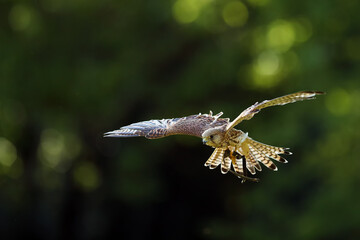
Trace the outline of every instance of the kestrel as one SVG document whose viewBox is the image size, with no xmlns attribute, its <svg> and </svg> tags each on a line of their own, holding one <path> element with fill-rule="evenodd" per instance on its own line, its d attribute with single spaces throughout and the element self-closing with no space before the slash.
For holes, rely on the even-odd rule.
<svg viewBox="0 0 360 240">
<path fill-rule="evenodd" d="M 202 138 L 203 143 L 216 149 L 205 163 L 205 166 L 214 169 L 221 164 L 221 172 L 225 174 L 230 171 L 243 180 L 259 181 L 259 178 L 248 178 L 246 169 L 253 175 L 258 171 L 262 170 L 260 162 L 270 169 L 274 171 L 278 170 L 273 160 L 284 163 L 288 162 L 279 154 L 284 154 L 291 155 L 287 148 L 281 147 L 277 147 L 261 143 L 250 138 L 247 133 L 233 128 L 244 120 L 249 120 L 262 109 L 270 106 L 283 105 L 298 101 L 314 99 L 316 95 L 324 94 L 323 92 L 315 91 L 302 91 L 254 104 L 245 110 L 234 120 L 230 122 L 229 118 L 220 118 L 223 113 L 221 112 L 213 116 L 211 110 L 209 114 L 201 114 L 178 118 L 145 121 L 131 124 L 120 128 L 120 129 L 105 133 L 104 137 L 134 137 L 143 136 L 149 139 L 155 139 L 177 134 L 194 136 Z M 233 171 L 230 166 L 233 166 Z"/>
</svg>

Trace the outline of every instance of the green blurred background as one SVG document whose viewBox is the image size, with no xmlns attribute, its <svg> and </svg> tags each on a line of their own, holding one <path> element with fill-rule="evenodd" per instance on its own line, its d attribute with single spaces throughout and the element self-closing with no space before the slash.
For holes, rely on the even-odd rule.
<svg viewBox="0 0 360 240">
<path fill-rule="evenodd" d="M 134 239 L 360 239 L 360 234 L 359 147 L 360 137 L 360 2 L 356 0 L 300 1 L 272 0 L 155 0 L 151 1 L 79 0 L 1 0 L 0 8 L 0 239 L 11 239 Z M 165 139 L 149 140 L 141 138 L 121 139 L 103 139 L 103 133 L 137 121 L 177 117 L 201 113 L 224 111 L 226 117 L 234 118 L 244 109 L 255 102 L 273 98 L 301 90 L 320 90 L 328 93 L 314 100 L 264 110 L 252 119 L 237 126 L 256 140 L 273 145 L 290 147 L 294 155 L 288 157 L 289 164 L 278 164 L 278 173 L 265 169 L 258 174 L 262 182 L 241 184 L 232 174 L 222 175 L 218 168 L 212 171 L 202 166 L 213 151 L 202 144 L 200 139 L 187 136 L 173 136 Z"/>
</svg>

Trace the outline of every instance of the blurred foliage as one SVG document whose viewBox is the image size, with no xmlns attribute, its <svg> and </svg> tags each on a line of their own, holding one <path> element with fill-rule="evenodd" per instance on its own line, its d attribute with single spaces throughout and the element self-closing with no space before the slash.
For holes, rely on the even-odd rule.
<svg viewBox="0 0 360 240">
<path fill-rule="evenodd" d="M 157 0 L 153 1 L 77 0 L 2 0 L 0 7 L 0 239 L 102 239 L 112 237 L 130 239 L 358 239 L 360 218 L 359 163 L 360 147 L 360 69 L 359 0 L 304 1 L 268 0 Z M 212 152 L 197 139 L 185 136 L 176 136 L 158 140 L 136 139 L 102 139 L 102 133 L 133 122 L 150 119 L 184 116 L 212 110 L 225 112 L 225 116 L 233 118 L 252 103 L 300 90 L 318 90 L 328 92 L 316 100 L 265 110 L 250 121 L 238 126 L 253 138 L 268 144 L 291 147 L 294 154 L 287 165 L 278 165 L 280 171 L 274 173 L 266 169 L 259 173 L 262 182 L 241 184 L 239 180 L 230 174 L 223 176 L 218 169 L 210 171 L 202 166 Z"/>
</svg>

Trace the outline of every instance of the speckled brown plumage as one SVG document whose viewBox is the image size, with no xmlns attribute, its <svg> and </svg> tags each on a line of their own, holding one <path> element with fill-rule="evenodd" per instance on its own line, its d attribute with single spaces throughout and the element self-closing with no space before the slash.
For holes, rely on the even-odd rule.
<svg viewBox="0 0 360 240">
<path fill-rule="evenodd" d="M 156 120 L 152 120 L 135 123 L 127 126 L 122 127 L 118 130 L 113 131 L 105 134 L 106 137 L 132 137 L 143 136 L 147 138 L 152 139 L 160 138 L 172 135 L 189 135 L 199 137 L 201 137 L 203 132 L 211 128 L 222 126 L 226 126 L 229 122 L 229 118 L 218 118 L 222 115 L 220 114 L 213 116 L 211 112 L 208 114 L 200 114 L 179 118 Z"/>
<path fill-rule="evenodd" d="M 267 145 L 256 141 L 249 137 L 248 134 L 234 128 L 237 125 L 244 120 L 249 120 L 263 108 L 306 100 L 314 99 L 316 95 L 323 94 L 322 92 L 312 91 L 303 91 L 287 95 L 270 100 L 266 100 L 260 103 L 256 103 L 244 110 L 237 118 L 230 122 L 228 118 L 220 118 L 222 112 L 214 116 L 210 110 L 210 114 L 201 114 L 178 118 L 145 121 L 131 124 L 127 126 L 122 127 L 118 130 L 105 133 L 105 137 L 132 137 L 143 136 L 150 139 L 155 139 L 177 134 L 194 136 L 203 138 L 203 142 L 210 146 L 215 148 L 213 153 L 204 165 L 212 169 L 221 166 L 221 172 L 225 174 L 230 171 L 244 180 L 258 180 L 246 176 L 247 170 L 252 174 L 262 170 L 260 163 L 272 170 L 278 170 L 273 160 L 284 163 L 288 161 L 278 154 L 291 154 L 286 148 Z M 234 171 L 230 168 L 233 166 Z"/>
<path fill-rule="evenodd" d="M 187 117 L 181 118 L 172 124 L 169 125 L 168 134 L 169 135 L 179 134 L 186 135 L 190 135 L 200 137 L 202 136 L 203 132 L 210 128 L 218 127 L 221 126 L 225 126 L 229 123 L 229 119 L 227 118 L 218 118 L 211 115 L 213 114 L 202 114 L 198 115 L 192 115 Z"/>
</svg>

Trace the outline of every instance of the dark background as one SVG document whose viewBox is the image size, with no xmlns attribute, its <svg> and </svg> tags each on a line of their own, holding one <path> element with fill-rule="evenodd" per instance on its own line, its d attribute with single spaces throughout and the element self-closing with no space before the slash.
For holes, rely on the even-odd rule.
<svg viewBox="0 0 360 240">
<path fill-rule="evenodd" d="M 0 239 L 7 239 L 201 239 L 360 239 L 360 193 L 359 189 L 360 119 L 360 2 L 356 0 L 298 1 L 276 0 L 170 0 L 137 1 L 93 0 L 38 0 L 18 1 L 2 0 L 0 4 Z M 201 113 L 225 111 L 224 117 L 234 118 L 243 110 L 255 102 L 273 98 L 301 90 L 320 90 L 328 93 L 313 100 L 264 110 L 250 121 L 243 122 L 238 127 L 257 140 L 272 145 L 290 147 L 294 155 L 288 157 L 289 164 L 278 163 L 279 171 L 275 172 L 265 169 L 257 175 L 262 182 L 241 184 L 232 174 L 222 175 L 219 168 L 211 171 L 202 165 L 213 151 L 196 138 L 187 136 L 176 136 L 155 140 L 141 138 L 121 139 L 104 139 L 103 133 L 137 121 L 177 117 Z"/>
</svg>

